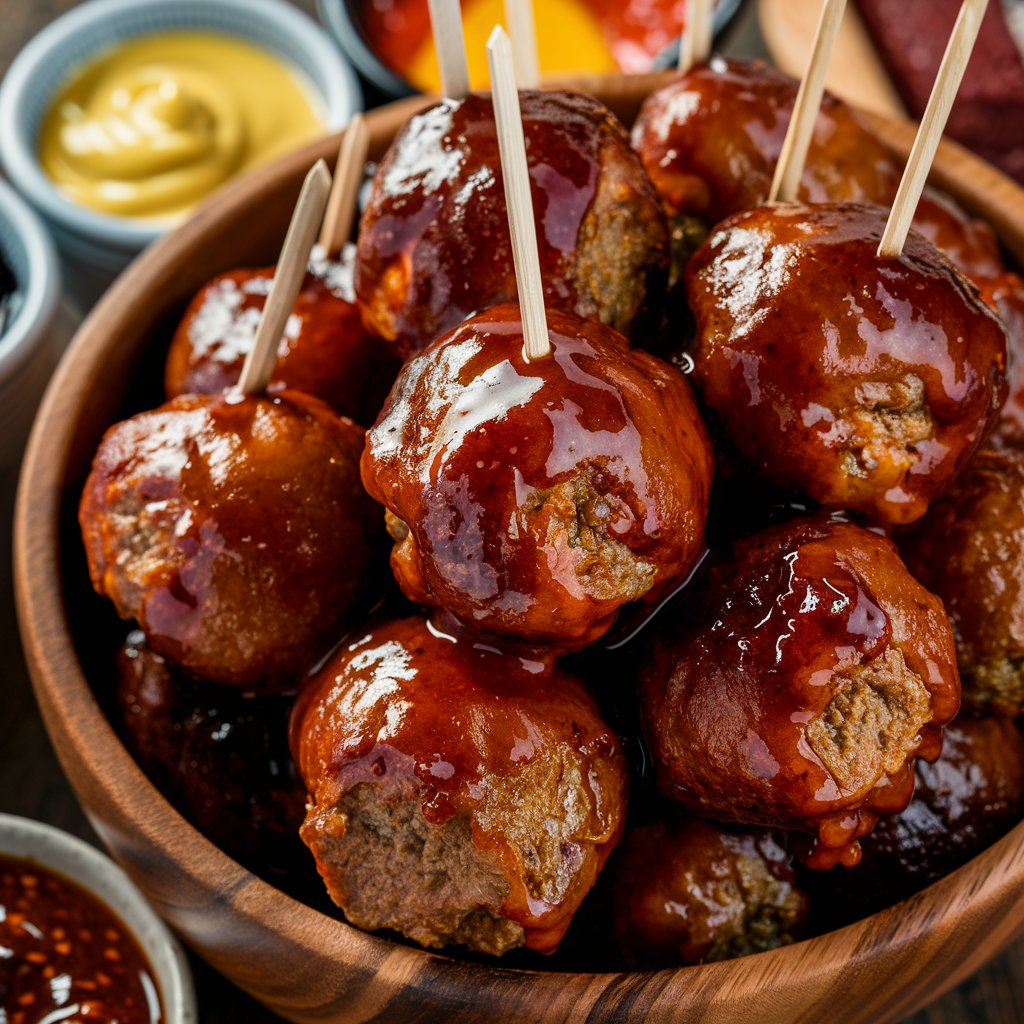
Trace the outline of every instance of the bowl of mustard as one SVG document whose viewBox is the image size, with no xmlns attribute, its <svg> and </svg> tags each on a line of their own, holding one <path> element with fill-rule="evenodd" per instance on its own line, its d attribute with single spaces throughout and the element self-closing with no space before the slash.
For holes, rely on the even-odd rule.
<svg viewBox="0 0 1024 1024">
<path fill-rule="evenodd" d="M 45 219 L 71 272 L 73 289 L 92 298 L 145 246 L 189 217 L 213 192 L 237 176 L 343 126 L 363 103 L 356 75 L 317 24 L 284 0 L 105 0 L 91 0 L 51 23 L 19 53 L 0 86 L 0 162 L 12 183 Z"/>
</svg>

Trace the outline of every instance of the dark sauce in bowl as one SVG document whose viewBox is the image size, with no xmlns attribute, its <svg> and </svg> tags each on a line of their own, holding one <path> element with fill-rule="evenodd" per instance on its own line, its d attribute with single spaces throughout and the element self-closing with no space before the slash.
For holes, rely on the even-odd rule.
<svg viewBox="0 0 1024 1024">
<path fill-rule="evenodd" d="M 139 945 L 123 923 L 107 906 L 81 887 L 33 861 L 0 855 L 0 1020 L 6 1024 L 32 1024 L 70 1020 L 87 1020 L 102 1024 L 161 1024 L 164 1020 L 154 972 Z"/>
<path fill-rule="evenodd" d="M 0 337 L 2 337 L 13 320 L 19 303 L 18 284 L 12 271 L 0 252 Z"/>
</svg>

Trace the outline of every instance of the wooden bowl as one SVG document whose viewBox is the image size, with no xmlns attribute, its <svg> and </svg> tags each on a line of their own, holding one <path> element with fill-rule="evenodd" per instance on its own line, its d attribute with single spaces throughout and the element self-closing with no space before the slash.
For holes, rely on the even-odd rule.
<svg viewBox="0 0 1024 1024">
<path fill-rule="evenodd" d="M 392 1020 L 498 1021 L 639 1020 L 882 1022 L 900 1018 L 962 980 L 1008 943 L 1024 922 L 1024 823 L 961 869 L 904 903 L 825 936 L 740 960 L 659 972 L 584 974 L 524 971 L 463 961 L 405 947 L 359 931 L 299 903 L 243 869 L 183 820 L 149 782 L 118 739 L 93 695 L 85 673 L 100 681 L 114 666 L 91 659 L 83 558 L 72 512 L 103 430 L 129 408 L 159 403 L 159 348 L 187 300 L 210 277 L 235 266 L 274 260 L 303 174 L 315 157 L 333 158 L 338 140 L 329 138 L 231 186 L 190 222 L 149 250 L 123 275 L 86 320 L 48 391 L 28 449 L 18 501 L 15 543 L 18 603 L 24 643 L 46 725 L 70 782 L 106 845 L 167 921 L 215 968 L 282 1016 L 297 1022 Z M 1024 193 L 1007 179 L 951 144 L 941 150 L 934 179 L 995 226 L 1008 250 L 1024 263 Z M 577 80 L 576 85 L 607 102 L 629 124 L 658 77 Z M 417 97 L 369 114 L 373 157 L 378 158 L 409 114 L 427 101 Z M 911 126 L 882 123 L 884 137 L 905 154 L 913 135 Z"/>
</svg>

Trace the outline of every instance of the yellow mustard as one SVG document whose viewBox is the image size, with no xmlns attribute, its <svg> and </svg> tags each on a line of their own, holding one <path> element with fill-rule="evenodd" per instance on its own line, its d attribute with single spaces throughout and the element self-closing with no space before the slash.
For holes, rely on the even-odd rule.
<svg viewBox="0 0 1024 1024">
<path fill-rule="evenodd" d="M 617 71 L 617 67 L 595 14 L 580 0 L 541 0 L 534 4 L 539 62 L 542 75 L 577 74 L 581 68 L 600 73 Z M 463 23 L 471 86 L 475 89 L 489 89 L 486 43 L 496 24 L 505 24 L 504 0 L 474 0 L 463 5 Z M 423 44 L 410 64 L 407 75 L 409 81 L 425 92 L 440 91 L 440 75 L 435 48 L 431 37 Z"/>
<path fill-rule="evenodd" d="M 253 43 L 213 32 L 190 31 L 137 37 L 103 53 L 72 76 L 55 97 L 42 125 L 39 141 L 41 166 L 58 187 L 76 202 L 101 212 L 164 223 L 179 222 L 200 200 L 229 177 L 318 136 L 325 128 L 320 99 L 302 77 L 279 57 Z"/>
</svg>

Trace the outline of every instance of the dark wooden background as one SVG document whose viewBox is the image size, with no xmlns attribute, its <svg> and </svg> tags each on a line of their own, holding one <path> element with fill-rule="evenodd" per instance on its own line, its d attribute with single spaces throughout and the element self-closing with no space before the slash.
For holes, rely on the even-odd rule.
<svg viewBox="0 0 1024 1024">
<path fill-rule="evenodd" d="M 0 785 L 0 810 L 49 822 L 94 842 L 98 842 L 64 779 L 34 703 L 18 639 L 11 584 L 10 542 L 5 539 L 0 544 Z M 1024 938 L 958 988 L 907 1020 L 904 1024 L 1022 1024 L 1024 1020 Z M 191 957 L 202 1023 L 213 1024 L 244 1021 L 248 1024 L 272 1024 L 280 1019 L 256 1004 L 196 958 Z M 0 76 L 24 44 L 44 25 L 74 5 L 78 0 L 0 0 Z M 722 48 L 746 57 L 764 54 L 753 5 L 748 3 L 722 42 Z M 0 476 L 0 538 L 9 538 L 16 476 L 11 472 Z M 315 16 L 315 0 L 294 0 L 295 4 Z"/>
</svg>

